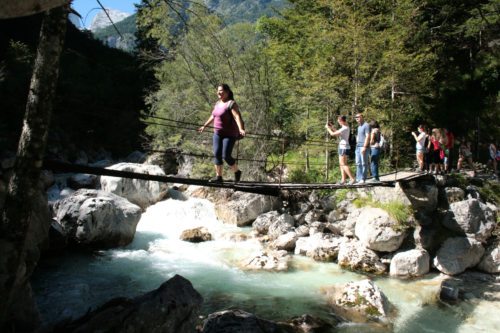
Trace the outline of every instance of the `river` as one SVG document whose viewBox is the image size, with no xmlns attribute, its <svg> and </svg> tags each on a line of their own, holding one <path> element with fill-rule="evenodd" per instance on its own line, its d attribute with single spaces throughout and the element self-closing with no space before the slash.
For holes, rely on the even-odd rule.
<svg viewBox="0 0 500 333">
<path fill-rule="evenodd" d="M 320 263 L 301 256 L 294 256 L 290 272 L 252 272 L 242 270 L 238 263 L 260 249 L 261 245 L 254 239 L 235 241 L 241 234 L 249 234 L 251 229 L 225 225 L 216 219 L 213 204 L 206 200 L 191 198 L 187 200 L 168 199 L 151 206 L 142 214 L 134 241 L 128 247 L 92 253 L 70 253 L 42 260 L 34 276 L 32 282 L 38 305 L 45 323 L 50 323 L 66 317 L 76 317 L 114 297 L 133 297 L 157 288 L 163 282 L 176 274 L 181 275 L 190 280 L 195 288 L 205 299 L 202 311 L 203 315 L 230 307 L 236 307 L 256 314 L 265 319 L 284 320 L 307 313 L 328 320 L 333 317 L 320 290 L 333 284 L 363 279 L 367 276 L 340 269 L 335 263 Z M 428 274 L 424 279 L 406 281 L 384 277 L 373 279 L 399 311 L 392 332 L 500 332 L 500 303 L 473 298 L 454 306 L 440 305 L 434 300 L 440 286 L 436 274 Z M 213 234 L 214 241 L 195 244 L 178 240 L 183 230 L 204 225 Z M 373 326 L 345 324 L 337 328 L 334 332 L 373 332 Z"/>
</svg>

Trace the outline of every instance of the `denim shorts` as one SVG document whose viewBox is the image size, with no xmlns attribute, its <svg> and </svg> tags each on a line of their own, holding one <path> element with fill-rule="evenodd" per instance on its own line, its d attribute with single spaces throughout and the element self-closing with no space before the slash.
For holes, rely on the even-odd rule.
<svg viewBox="0 0 500 333">
<path fill-rule="evenodd" d="M 345 155 L 349 156 L 350 150 L 351 149 L 348 149 L 338 148 L 338 154 L 339 156 L 343 156 Z"/>
<path fill-rule="evenodd" d="M 427 149 L 425 148 L 417 148 L 416 151 L 417 154 L 423 154 L 427 153 Z"/>
</svg>

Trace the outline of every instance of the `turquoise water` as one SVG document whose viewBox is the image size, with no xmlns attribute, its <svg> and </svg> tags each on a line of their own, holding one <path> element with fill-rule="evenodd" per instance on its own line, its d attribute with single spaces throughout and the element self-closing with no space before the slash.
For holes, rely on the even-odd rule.
<svg viewBox="0 0 500 333">
<path fill-rule="evenodd" d="M 66 254 L 62 257 L 43 261 L 33 279 L 33 286 L 41 313 L 47 323 L 67 317 L 77 317 L 82 315 L 90 308 L 95 308 L 111 298 L 122 296 L 133 297 L 156 288 L 177 273 L 190 280 L 195 288 L 205 299 L 202 311 L 204 315 L 230 307 L 238 307 L 270 320 L 284 320 L 307 313 L 331 321 L 333 317 L 321 290 L 334 284 L 363 279 L 367 276 L 343 270 L 333 263 L 319 263 L 302 256 L 293 257 L 290 272 L 254 272 L 242 270 L 239 263 L 261 249 L 261 245 L 254 238 L 241 242 L 231 241 L 233 235 L 249 234 L 250 229 L 226 225 L 216 219 L 212 203 L 201 199 L 191 199 L 184 201 L 169 199 L 148 208 L 139 223 L 134 241 L 128 247 L 92 254 Z M 394 324 L 393 332 L 495 332 L 500 326 L 495 314 L 500 310 L 500 304 L 478 300 L 464 303 L 455 307 L 438 306 L 434 299 L 440 283 L 434 274 L 424 279 L 409 281 L 378 277 L 375 281 L 399 311 Z M 179 235 L 183 230 L 204 225 L 212 234 L 215 241 L 196 244 L 179 241 Z M 344 324 L 335 332 L 373 332 L 374 326 Z"/>
</svg>

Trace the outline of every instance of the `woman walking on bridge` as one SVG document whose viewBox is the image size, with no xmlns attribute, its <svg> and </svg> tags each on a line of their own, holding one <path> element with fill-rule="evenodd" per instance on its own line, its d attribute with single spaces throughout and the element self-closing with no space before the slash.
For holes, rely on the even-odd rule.
<svg viewBox="0 0 500 333">
<path fill-rule="evenodd" d="M 234 181 L 237 182 L 241 180 L 241 172 L 238 167 L 236 160 L 232 156 L 232 150 L 237 139 L 245 135 L 244 124 L 237 104 L 234 100 L 233 92 L 227 84 L 220 84 L 217 89 L 218 102 L 216 103 L 211 115 L 202 127 L 197 130 L 201 133 L 209 125 L 214 121 L 213 148 L 216 177 L 209 180 L 212 182 L 223 182 L 223 161 L 227 161 L 226 162 L 234 173 Z"/>
<path fill-rule="evenodd" d="M 350 131 L 347 125 L 346 116 L 338 116 L 337 121 L 341 127 L 340 129 L 336 130 L 333 128 L 333 124 L 327 123 L 325 127 L 331 136 L 339 136 L 340 139 L 338 149 L 339 162 L 341 174 L 341 178 L 340 185 L 344 185 L 346 180 L 347 175 L 350 179 L 349 184 L 353 184 L 355 181 L 347 163 L 347 159 L 349 155 L 350 150 L 349 139 L 349 135 Z"/>
</svg>

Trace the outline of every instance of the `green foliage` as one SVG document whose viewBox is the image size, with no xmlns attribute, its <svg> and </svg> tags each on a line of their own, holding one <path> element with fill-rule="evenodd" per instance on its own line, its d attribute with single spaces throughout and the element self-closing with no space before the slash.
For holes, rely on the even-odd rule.
<svg viewBox="0 0 500 333">
<path fill-rule="evenodd" d="M 409 132 L 419 123 L 453 127 L 460 121 L 460 126 L 493 124 L 500 100 L 498 73 L 498 43 L 493 42 L 498 28 L 495 6 L 499 0 L 471 1 L 457 6 L 450 0 L 415 1 L 407 0 L 377 0 L 363 3 L 337 0 L 292 0 L 277 16 L 260 18 L 255 26 L 251 23 L 227 24 L 256 18 L 253 14 L 278 3 L 274 1 L 207 1 L 208 9 L 200 2 L 151 0 L 141 2 L 137 16 L 139 41 L 148 50 L 152 50 L 158 86 L 146 97 L 149 108 L 144 117 L 158 116 L 192 123 L 191 130 L 205 121 L 215 101 L 214 86 L 223 81 L 232 86 L 250 132 L 281 134 L 294 142 L 286 145 L 285 161 L 293 181 L 336 181 L 340 178 L 334 157 L 328 173 L 324 165 L 324 148 L 305 147 L 304 140 L 324 140 L 325 134 L 324 123 L 340 114 L 348 114 L 353 134 L 356 127 L 352 117 L 355 112 L 364 111 L 366 120 L 378 119 L 383 132 L 390 142 L 390 150 L 381 162 L 381 173 L 411 165 L 415 161 L 414 144 Z M 189 143 L 195 146 L 211 145 L 207 134 L 200 135 L 172 125 L 149 125 L 147 131 L 154 147 L 177 146 L 186 150 Z M 239 156 L 266 161 L 268 170 L 272 160 L 280 160 L 281 143 L 244 139 Z M 248 167 L 253 171 L 263 169 L 263 165 L 253 161 Z M 247 11 L 251 8 L 252 15 L 239 17 L 242 8 Z M 461 103 L 458 109 L 455 100 Z"/>
<path fill-rule="evenodd" d="M 323 123 L 339 114 L 352 115 L 356 112 L 365 110 L 367 119 L 377 119 L 382 125 L 382 130 L 394 142 L 401 139 L 396 135 L 404 124 L 419 116 L 419 112 L 422 108 L 422 100 L 416 96 L 429 94 L 433 74 L 432 69 L 433 56 L 427 46 L 413 39 L 417 24 L 416 17 L 420 7 L 411 1 L 375 1 L 359 4 L 355 2 L 335 1 L 316 1 L 294 0 L 291 8 L 283 12 L 283 17 L 263 19 L 259 22 L 259 29 L 269 37 L 268 52 L 285 78 L 292 93 L 290 98 L 298 112 L 295 125 L 290 131 L 311 138 L 321 137 L 324 132 Z"/>
<path fill-rule="evenodd" d="M 397 201 L 392 201 L 385 203 L 375 201 L 370 195 L 356 198 L 352 203 L 358 208 L 364 207 L 368 206 L 381 209 L 387 212 L 397 223 L 391 227 L 397 231 L 404 231 L 410 227 L 409 220 L 413 214 L 413 210 L 411 206 L 406 205 L 401 202 Z"/>
<path fill-rule="evenodd" d="M 494 181 L 487 181 L 482 187 L 478 188 L 479 192 L 481 196 L 485 201 L 493 203 L 498 206 L 500 205 L 500 185 L 498 182 Z"/>
<path fill-rule="evenodd" d="M 232 24 L 242 22 L 254 22 L 262 16 L 273 16 L 277 14 L 280 9 L 284 8 L 287 4 L 287 0 L 246 0 L 242 1 L 226 0 L 206 0 L 205 3 L 209 9 L 219 14 L 223 17 L 226 24 Z"/>
</svg>

